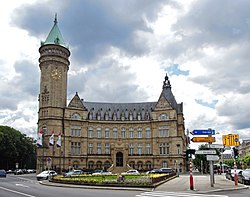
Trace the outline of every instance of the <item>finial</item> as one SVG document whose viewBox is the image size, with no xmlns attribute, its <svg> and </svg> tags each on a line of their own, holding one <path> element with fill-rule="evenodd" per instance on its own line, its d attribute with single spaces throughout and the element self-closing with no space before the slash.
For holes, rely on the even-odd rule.
<svg viewBox="0 0 250 197">
<path fill-rule="evenodd" d="M 54 23 L 57 24 L 57 13 L 55 13 L 55 16 Z"/>
<path fill-rule="evenodd" d="M 169 79 L 167 75 L 167 74 L 166 72 L 165 80 L 163 82 L 163 88 L 168 87 L 172 88 L 171 87 L 171 85 Z"/>
</svg>

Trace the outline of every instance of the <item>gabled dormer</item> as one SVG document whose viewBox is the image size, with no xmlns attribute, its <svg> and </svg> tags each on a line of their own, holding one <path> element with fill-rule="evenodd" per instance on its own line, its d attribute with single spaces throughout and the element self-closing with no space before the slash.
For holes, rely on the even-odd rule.
<svg viewBox="0 0 250 197">
<path fill-rule="evenodd" d="M 79 96 L 77 92 L 76 93 L 74 97 L 73 97 L 68 106 L 70 108 L 75 108 L 82 109 L 86 110 L 85 106 L 84 106 L 82 101 Z"/>
</svg>

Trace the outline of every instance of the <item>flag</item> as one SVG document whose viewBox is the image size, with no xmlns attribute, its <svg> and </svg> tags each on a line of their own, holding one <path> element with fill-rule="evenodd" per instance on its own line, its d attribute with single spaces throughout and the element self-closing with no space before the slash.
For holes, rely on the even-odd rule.
<svg viewBox="0 0 250 197">
<path fill-rule="evenodd" d="M 56 142 L 57 147 L 61 147 L 61 133 L 59 133 L 58 135 L 57 144 Z"/>
<path fill-rule="evenodd" d="M 43 143 L 42 145 L 43 131 L 39 131 L 38 136 L 37 143 L 38 147 L 42 147 Z"/>
<path fill-rule="evenodd" d="M 54 131 L 52 131 L 52 133 L 49 139 L 49 144 L 50 146 L 54 146 Z"/>
</svg>

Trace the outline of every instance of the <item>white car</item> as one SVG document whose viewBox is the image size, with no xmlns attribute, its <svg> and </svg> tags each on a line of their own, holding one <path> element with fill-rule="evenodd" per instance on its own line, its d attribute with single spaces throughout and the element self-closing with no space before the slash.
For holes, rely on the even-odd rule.
<svg viewBox="0 0 250 197">
<path fill-rule="evenodd" d="M 37 178 L 38 182 L 40 180 L 48 180 L 49 178 L 50 177 L 55 176 L 58 174 L 56 172 L 52 170 L 47 170 L 49 171 L 44 171 L 40 173 L 37 175 Z"/>
<path fill-rule="evenodd" d="M 123 174 L 121 175 L 132 174 L 137 174 L 135 175 L 140 174 L 137 170 L 129 170 L 120 174 Z"/>
</svg>

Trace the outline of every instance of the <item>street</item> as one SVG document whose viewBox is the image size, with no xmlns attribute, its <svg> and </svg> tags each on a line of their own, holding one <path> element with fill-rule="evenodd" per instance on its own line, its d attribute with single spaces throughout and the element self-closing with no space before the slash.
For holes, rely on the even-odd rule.
<svg viewBox="0 0 250 197">
<path fill-rule="evenodd" d="M 193 191 L 180 191 L 176 190 L 175 192 L 171 191 L 164 190 L 164 184 L 160 187 L 159 187 L 154 191 L 147 190 L 149 191 L 122 190 L 100 189 L 90 189 L 63 187 L 58 187 L 43 185 L 38 182 L 36 178 L 35 174 L 15 175 L 7 175 L 7 178 L 0 178 L 0 197 L 19 197 L 23 196 L 30 197 L 77 197 L 81 196 L 88 197 L 99 197 L 97 196 L 106 197 L 115 196 L 124 197 L 158 197 L 172 197 L 176 196 L 180 197 L 184 196 L 201 197 L 246 197 L 250 196 L 250 191 L 249 189 L 229 191 L 215 192 L 207 194 L 199 194 Z M 174 180 L 167 183 L 168 184 L 175 184 Z M 172 187 L 178 188 L 178 184 Z"/>
</svg>

